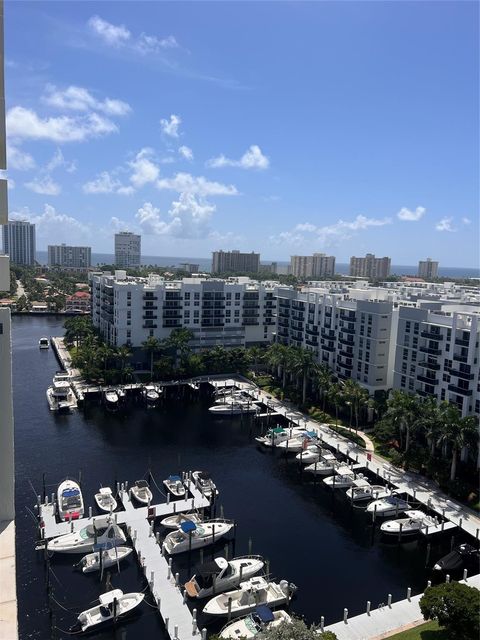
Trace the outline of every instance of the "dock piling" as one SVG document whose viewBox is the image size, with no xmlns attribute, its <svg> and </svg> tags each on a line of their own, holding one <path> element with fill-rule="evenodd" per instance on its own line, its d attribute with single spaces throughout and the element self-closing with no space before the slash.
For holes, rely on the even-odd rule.
<svg viewBox="0 0 480 640">
<path fill-rule="evenodd" d="M 174 626 L 174 640 L 178 640 L 178 626 Z"/>
<path fill-rule="evenodd" d="M 388 594 L 387 603 L 389 608 L 391 608 L 392 604 L 392 594 Z"/>
<path fill-rule="evenodd" d="M 432 584 L 431 580 L 428 580 L 427 583 L 427 588 L 430 588 Z"/>
<path fill-rule="evenodd" d="M 89 506 L 88 511 L 88 516 L 90 520 L 92 517 L 92 508 L 93 507 Z"/>
<path fill-rule="evenodd" d="M 168 567 L 167 578 L 169 579 L 171 578 L 172 568 L 172 558 L 170 558 L 168 562 Z"/>
<path fill-rule="evenodd" d="M 195 635 L 196 635 L 198 629 L 197 624 L 197 610 L 195 607 L 192 612 L 192 634 Z"/>
<path fill-rule="evenodd" d="M 169 623 L 169 619 L 167 616 L 164 620 L 165 629 L 167 632 L 168 634 Z"/>
<path fill-rule="evenodd" d="M 465 568 L 463 571 L 463 579 L 466 583 L 467 581 L 468 571 L 469 570 Z"/>
<path fill-rule="evenodd" d="M 207 632 L 206 628 L 203 628 L 201 632 L 201 640 L 206 640 L 207 636 Z"/>
<path fill-rule="evenodd" d="M 175 586 L 179 586 L 179 574 L 177 571 L 175 574 Z"/>
<path fill-rule="evenodd" d="M 367 601 L 366 611 L 367 615 L 371 616 L 370 615 L 371 605 L 371 601 Z"/>
<path fill-rule="evenodd" d="M 344 608 L 343 620 L 346 625 L 348 622 L 348 609 L 346 608 Z"/>
<path fill-rule="evenodd" d="M 445 578 L 445 582 L 448 583 L 450 583 L 450 576 L 448 573 Z"/>
<path fill-rule="evenodd" d="M 323 634 L 324 627 L 324 623 L 325 619 L 324 616 L 321 616 L 320 619 L 320 630 Z"/>
<path fill-rule="evenodd" d="M 410 601 L 411 599 L 411 591 L 412 591 L 410 587 L 408 587 L 407 590 L 407 600 Z"/>
</svg>

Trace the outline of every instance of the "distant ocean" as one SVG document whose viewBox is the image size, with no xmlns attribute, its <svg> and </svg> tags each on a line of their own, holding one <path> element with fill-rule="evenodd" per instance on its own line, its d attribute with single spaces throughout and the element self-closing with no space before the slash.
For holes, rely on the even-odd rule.
<svg viewBox="0 0 480 640">
<path fill-rule="evenodd" d="M 163 267 L 177 267 L 182 263 L 189 263 L 198 264 L 201 272 L 210 272 L 211 268 L 211 258 L 205 258 L 169 257 L 147 256 L 142 256 L 142 264 Z M 480 268 L 446 267 L 439 266 L 439 276 L 454 278 L 480 278 Z M 391 273 L 397 275 L 411 275 L 413 276 L 417 274 L 417 265 L 392 265 Z M 92 262 L 93 266 L 105 264 L 112 264 L 114 259 L 114 254 L 92 253 Z M 349 263 L 336 263 L 336 273 L 343 275 L 348 275 L 349 269 Z M 47 264 L 47 251 L 37 251 L 37 261 L 41 264 Z M 285 261 L 276 261 L 280 267 L 285 267 L 290 263 Z"/>
</svg>

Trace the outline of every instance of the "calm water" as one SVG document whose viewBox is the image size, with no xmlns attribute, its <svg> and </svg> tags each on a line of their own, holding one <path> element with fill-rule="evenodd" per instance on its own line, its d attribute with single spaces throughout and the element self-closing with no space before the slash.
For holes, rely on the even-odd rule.
<svg viewBox="0 0 480 640">
<path fill-rule="evenodd" d="M 100 485 L 113 485 L 115 479 L 133 481 L 143 476 L 150 467 L 158 485 L 169 474 L 185 469 L 209 469 L 220 490 L 219 504 L 224 506 L 225 517 L 236 519 L 238 526 L 234 552 L 238 555 L 247 553 L 249 536 L 252 540 L 252 551 L 269 559 L 271 573 L 278 579 L 287 578 L 300 588 L 292 610 L 312 622 L 324 615 L 328 624 L 340 619 L 346 606 L 352 615 L 363 611 L 368 598 L 375 607 L 392 593 L 394 598 L 404 597 L 408 585 L 416 592 L 421 591 L 430 575 L 425 568 L 426 546 L 422 541 L 400 545 L 382 542 L 361 509 L 351 509 L 341 492 L 330 492 L 320 484 L 303 481 L 295 463 L 257 448 L 253 440 L 260 427 L 250 419 L 211 419 L 208 398 L 184 401 L 172 399 L 158 410 L 132 409 L 123 416 L 106 414 L 99 406 L 67 416 L 57 416 L 49 412 L 44 393 L 58 367 L 53 351 L 38 350 L 38 339 L 43 335 L 61 335 L 61 321 L 51 318 L 29 318 L 15 317 L 13 321 L 16 443 L 17 561 L 20 638 L 50 638 L 50 624 L 46 602 L 44 555 L 34 551 L 36 524 L 26 507 L 32 509 L 35 501 L 34 493 L 41 493 L 44 471 L 49 495 L 66 475 L 77 476 L 81 470 L 85 505 L 94 505 L 93 495 Z M 55 605 L 55 624 L 62 629 L 68 629 L 76 615 L 102 592 L 98 576 L 73 572 L 72 565 L 79 556 L 52 559 L 52 582 L 54 597 L 67 611 Z M 125 625 L 128 638 L 164 637 L 159 617 L 147 604 L 143 604 L 138 618 Z M 112 576 L 112 584 L 126 591 L 143 589 L 145 585 L 134 559 L 129 559 L 120 574 Z M 182 558 L 175 568 L 186 579 L 188 571 L 187 558 Z M 439 557 L 451 543 L 445 541 L 442 549 L 436 544 L 432 545 L 432 559 Z M 110 632 L 93 636 L 97 638 L 113 638 Z M 223 552 L 223 541 L 216 549 L 217 555 Z M 59 631 L 56 638 L 71 637 Z"/>
</svg>

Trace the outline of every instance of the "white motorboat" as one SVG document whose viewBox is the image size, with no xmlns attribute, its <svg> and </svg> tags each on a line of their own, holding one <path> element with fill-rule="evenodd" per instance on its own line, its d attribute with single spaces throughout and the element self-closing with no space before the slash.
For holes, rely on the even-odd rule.
<svg viewBox="0 0 480 640">
<path fill-rule="evenodd" d="M 67 479 L 58 485 L 57 494 L 57 499 L 58 513 L 59 517 L 62 521 L 66 521 L 81 518 L 84 514 L 84 503 L 82 493 L 79 484 L 73 480 Z"/>
<path fill-rule="evenodd" d="M 312 431 L 304 431 L 299 434 L 293 436 L 293 437 L 286 440 L 278 444 L 278 449 L 288 452 L 293 453 L 297 453 L 307 448 L 309 444 L 315 443 L 318 439 L 316 432 Z"/>
<path fill-rule="evenodd" d="M 362 481 L 356 481 L 360 484 L 355 484 L 346 491 L 346 495 L 351 501 L 356 502 L 367 500 L 375 500 L 390 496 L 391 490 L 382 485 L 370 485 L 369 481 L 364 480 Z"/>
<path fill-rule="evenodd" d="M 194 576 L 185 585 L 186 592 L 190 597 L 197 598 L 202 598 L 209 597 L 239 586 L 241 582 L 249 579 L 263 569 L 264 565 L 264 559 L 260 556 L 244 556 L 235 558 L 229 561 L 221 557 L 216 559 L 212 562 L 205 563 L 196 567 Z"/>
<path fill-rule="evenodd" d="M 41 337 L 39 340 L 38 345 L 39 343 L 39 349 L 43 350 L 44 349 L 49 349 L 50 345 L 50 342 L 48 337 Z"/>
<path fill-rule="evenodd" d="M 218 495 L 219 493 L 209 473 L 204 471 L 194 471 L 192 474 L 195 484 L 205 497 L 209 499 Z"/>
<path fill-rule="evenodd" d="M 113 548 L 103 550 L 85 555 L 75 567 L 81 569 L 83 573 L 89 573 L 110 567 L 116 565 L 129 556 L 133 550 L 131 547 L 123 546 L 118 546 Z"/>
<path fill-rule="evenodd" d="M 154 407 L 158 404 L 160 397 L 160 393 L 156 385 L 151 384 L 149 385 L 145 385 L 143 389 L 143 395 L 146 403 L 148 407 Z"/>
<path fill-rule="evenodd" d="M 424 513 L 422 510 L 406 510 L 405 513 L 406 517 L 387 521 L 381 524 L 380 529 L 381 533 L 388 535 L 393 535 L 400 537 L 414 535 L 420 532 L 421 529 L 425 530 L 430 527 L 439 525 L 437 519 Z"/>
<path fill-rule="evenodd" d="M 181 477 L 177 475 L 170 475 L 167 479 L 163 480 L 163 484 L 172 495 L 176 497 L 181 497 L 185 496 L 186 490 L 185 486 L 182 481 Z"/>
<path fill-rule="evenodd" d="M 180 513 L 168 516 L 161 521 L 161 525 L 168 529 L 178 529 L 182 523 L 182 522 L 191 521 L 197 525 L 203 522 L 203 517 L 199 514 L 195 512 L 189 513 Z"/>
<path fill-rule="evenodd" d="M 276 447 L 282 442 L 288 439 L 296 436 L 305 431 L 306 430 L 297 427 L 293 428 L 284 429 L 283 427 L 277 426 L 277 427 L 269 429 L 264 436 L 258 437 L 254 439 L 259 443 L 267 447 Z"/>
<path fill-rule="evenodd" d="M 172 555 L 207 546 L 214 543 L 227 534 L 233 529 L 234 523 L 231 521 L 219 519 L 215 519 L 197 525 L 191 521 L 183 522 L 178 530 L 170 532 L 165 538 L 162 547 L 165 552 Z"/>
<path fill-rule="evenodd" d="M 116 411 L 119 406 L 119 397 L 116 389 L 112 388 L 107 388 L 104 392 L 104 396 L 105 404 L 106 408 L 111 411 Z"/>
<path fill-rule="evenodd" d="M 347 467 L 339 467 L 332 476 L 323 479 L 323 482 L 328 486 L 333 489 L 348 488 L 354 485 L 355 481 L 358 479 L 362 479 L 364 478 L 363 474 L 356 474 Z"/>
<path fill-rule="evenodd" d="M 110 487 L 101 487 L 94 497 L 96 503 L 99 509 L 104 512 L 110 512 L 114 511 L 117 507 L 117 502 L 113 495 L 112 491 Z"/>
<path fill-rule="evenodd" d="M 305 472 L 314 474 L 315 475 L 327 476 L 333 474 L 339 465 L 338 461 L 334 458 L 333 460 L 324 460 L 322 459 L 307 466 L 304 469 Z"/>
<path fill-rule="evenodd" d="M 99 600 L 99 604 L 80 613 L 77 619 L 76 625 L 70 629 L 71 633 L 85 632 L 98 627 L 100 625 L 112 622 L 124 617 L 132 611 L 141 603 L 144 598 L 144 594 L 135 592 L 125 594 L 118 588 L 100 595 Z"/>
<path fill-rule="evenodd" d="M 366 510 L 369 513 L 375 513 L 377 516 L 382 517 L 396 515 L 403 512 L 408 509 L 410 506 L 407 501 L 394 494 L 392 494 L 384 498 L 375 500 L 368 504 Z"/>
<path fill-rule="evenodd" d="M 69 381 L 65 379 L 57 380 L 54 378 L 52 385 L 47 388 L 46 395 L 50 410 L 61 412 L 68 412 L 77 406 L 75 395 L 72 389 Z"/>
<path fill-rule="evenodd" d="M 253 402 L 237 399 L 233 399 L 221 404 L 212 406 L 208 411 L 216 415 L 237 415 L 247 413 L 254 413 L 258 412 L 258 408 L 256 404 L 251 403 Z"/>
<path fill-rule="evenodd" d="M 112 548 L 125 542 L 127 538 L 119 526 L 107 518 L 98 518 L 78 531 L 59 536 L 49 541 L 47 545 L 47 550 L 60 553 L 83 553 Z"/>
<path fill-rule="evenodd" d="M 246 616 L 235 620 L 224 626 L 220 632 L 219 637 L 225 640 L 236 640 L 240 638 L 250 639 L 270 628 L 278 626 L 282 624 L 291 624 L 291 618 L 287 612 L 281 609 L 273 612 L 265 605 L 259 605 L 253 612 Z"/>
<path fill-rule="evenodd" d="M 229 396 L 233 393 L 235 393 L 241 391 L 236 387 L 225 387 L 223 388 L 217 388 L 214 392 L 214 394 L 213 394 L 215 398 L 219 398 L 227 396 Z"/>
<path fill-rule="evenodd" d="M 153 501 L 153 495 L 146 480 L 137 480 L 134 485 L 130 489 L 130 495 L 142 504 L 147 505 Z"/>
<path fill-rule="evenodd" d="M 296 590 L 295 585 L 289 584 L 285 579 L 279 583 L 269 582 L 264 578 L 259 576 L 241 583 L 238 589 L 227 592 L 214 597 L 204 606 L 203 613 L 207 615 L 218 616 L 227 616 L 236 617 L 244 615 L 252 611 L 259 605 L 265 605 L 273 607 L 287 603 Z"/>
<path fill-rule="evenodd" d="M 225 394 L 215 397 L 215 404 L 221 404 L 232 401 L 237 399 L 241 401 L 243 400 L 248 401 L 249 397 L 244 391 L 240 390 L 235 390 L 228 394 Z"/>
</svg>

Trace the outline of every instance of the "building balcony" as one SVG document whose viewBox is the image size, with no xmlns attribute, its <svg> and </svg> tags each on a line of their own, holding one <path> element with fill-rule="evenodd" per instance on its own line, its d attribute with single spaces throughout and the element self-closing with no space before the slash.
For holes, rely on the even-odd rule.
<svg viewBox="0 0 480 640">
<path fill-rule="evenodd" d="M 155 315 L 143 315 L 142 318 L 144 320 L 149 319 L 156 320 L 157 318 L 157 316 Z"/>
<path fill-rule="evenodd" d="M 245 326 L 259 325 L 259 321 L 254 319 L 243 318 L 245 319 L 242 321 L 242 325 Z"/>
<path fill-rule="evenodd" d="M 353 347 L 354 346 L 354 342 L 346 339 L 342 337 L 338 337 L 338 342 L 344 345 Z"/>
<path fill-rule="evenodd" d="M 331 329 L 327 330 L 323 328 L 321 330 L 321 336 L 326 339 L 334 339 L 335 335 L 335 332 L 332 330 Z"/>
<path fill-rule="evenodd" d="M 342 361 L 338 361 L 337 359 L 337 365 L 349 371 L 352 371 L 353 369 L 353 364 L 348 364 Z"/>
<path fill-rule="evenodd" d="M 146 328 L 152 329 L 150 328 L 157 328 L 158 325 L 156 324 L 144 324 L 141 326 L 145 329 Z M 166 326 L 165 324 L 164 326 Z"/>
<path fill-rule="evenodd" d="M 440 364 L 433 362 L 426 361 L 422 361 L 418 363 L 418 366 L 425 367 L 425 368 L 437 371 L 440 370 Z"/>
<path fill-rule="evenodd" d="M 259 302 L 254 303 L 246 301 L 244 301 L 243 306 L 244 309 L 259 309 L 260 307 L 261 306 L 257 303 Z"/>
<path fill-rule="evenodd" d="M 295 310 L 302 312 L 306 311 L 305 310 L 305 305 L 303 304 L 299 304 L 295 302 L 293 302 L 291 306 L 292 309 Z"/>
<path fill-rule="evenodd" d="M 458 377 L 465 380 L 473 380 L 474 378 L 474 373 L 464 372 L 453 368 L 453 367 L 448 370 L 451 375 Z"/>
<path fill-rule="evenodd" d="M 148 295 L 144 294 L 143 296 L 143 300 L 150 301 L 157 301 L 158 299 L 158 297 L 153 295 Z"/>
<path fill-rule="evenodd" d="M 289 321 L 285 319 L 281 318 L 279 318 L 278 321 L 279 326 L 284 327 L 289 327 Z"/>
<path fill-rule="evenodd" d="M 340 311 L 339 318 L 342 320 L 350 322 L 355 322 L 355 314 L 351 315 L 342 311 Z"/>
<path fill-rule="evenodd" d="M 343 350 L 340 349 L 338 352 L 338 356 L 339 355 L 346 358 L 353 358 L 354 356 L 355 355 L 351 352 L 350 352 Z"/>
<path fill-rule="evenodd" d="M 290 314 L 291 315 L 289 311 L 285 312 L 284 310 L 283 312 L 281 307 L 280 310 L 278 312 L 278 316 L 284 318 L 290 318 Z"/>
<path fill-rule="evenodd" d="M 465 339 L 456 338 L 455 341 L 455 345 L 464 347 L 468 347 L 470 343 L 470 341 L 469 339 L 465 340 Z"/>
<path fill-rule="evenodd" d="M 306 327 L 306 333 L 313 336 L 317 336 L 319 335 L 318 328 L 312 329 L 308 329 L 310 328 Z"/>
<path fill-rule="evenodd" d="M 473 392 L 473 389 L 463 388 L 453 384 L 449 384 L 448 386 L 448 390 L 458 394 L 461 395 L 467 396 L 471 396 Z"/>
<path fill-rule="evenodd" d="M 320 345 L 323 350 L 333 353 L 335 351 L 335 347 L 334 346 L 324 345 Z"/>
<path fill-rule="evenodd" d="M 305 342 L 306 344 L 311 346 L 318 347 L 319 345 L 318 340 L 306 337 Z"/>
<path fill-rule="evenodd" d="M 463 363 L 467 363 L 468 357 L 469 356 L 458 354 L 453 354 L 452 358 L 455 361 Z"/>
<path fill-rule="evenodd" d="M 159 307 L 154 305 L 150 306 L 145 306 L 144 304 L 143 309 L 144 310 L 157 310 L 158 308 Z"/>
<path fill-rule="evenodd" d="M 181 319 L 183 316 L 183 314 L 179 313 L 165 313 L 165 311 L 162 315 L 163 319 Z"/>
<path fill-rule="evenodd" d="M 439 381 L 435 378 L 431 378 L 427 376 L 421 375 L 423 374 L 418 374 L 416 378 L 417 380 L 426 384 L 429 384 L 433 386 L 437 385 Z"/>
<path fill-rule="evenodd" d="M 345 327 L 339 327 L 339 329 L 340 331 L 348 334 L 353 335 L 357 332 L 356 331 L 354 328 L 352 329 Z"/>
<path fill-rule="evenodd" d="M 435 392 L 423 390 L 421 389 L 417 389 L 416 392 L 419 395 L 423 397 L 436 396 Z"/>
<path fill-rule="evenodd" d="M 419 351 L 423 353 L 426 353 L 430 355 L 441 355 L 442 351 L 441 350 L 437 348 L 433 348 L 425 346 L 420 346 Z"/>
<path fill-rule="evenodd" d="M 436 340 L 443 340 L 444 336 L 442 334 L 426 330 L 420 332 L 420 336 L 427 339 Z"/>
</svg>

